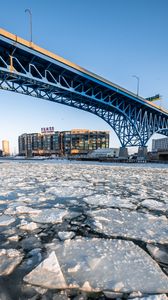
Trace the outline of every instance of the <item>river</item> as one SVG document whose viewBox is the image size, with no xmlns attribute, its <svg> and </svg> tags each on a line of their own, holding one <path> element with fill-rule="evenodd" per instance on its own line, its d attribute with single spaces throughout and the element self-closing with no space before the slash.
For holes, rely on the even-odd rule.
<svg viewBox="0 0 168 300">
<path fill-rule="evenodd" d="M 168 165 L 160 164 L 129 164 L 87 163 L 49 160 L 43 161 L 9 161 L 1 160 L 0 165 L 0 299 L 5 300 L 44 299 L 73 299 L 77 300 L 90 299 L 140 298 L 166 300 L 168 291 L 168 198 Z"/>
</svg>

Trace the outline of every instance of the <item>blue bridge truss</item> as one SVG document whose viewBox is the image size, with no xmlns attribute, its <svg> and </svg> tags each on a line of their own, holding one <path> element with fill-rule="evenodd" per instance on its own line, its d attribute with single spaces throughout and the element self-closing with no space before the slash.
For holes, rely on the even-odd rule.
<svg viewBox="0 0 168 300">
<path fill-rule="evenodd" d="M 117 135 L 120 141 L 122 147 L 135 146 L 144 147 L 151 136 L 157 132 L 168 136 L 168 111 L 162 109 L 147 100 L 132 93 L 123 88 L 64 59 L 52 53 L 37 46 L 33 43 L 23 40 L 17 36 L 0 29 L 0 88 L 6 90 L 47 100 L 77 108 L 94 114 L 106 121 L 110 125 Z"/>
</svg>

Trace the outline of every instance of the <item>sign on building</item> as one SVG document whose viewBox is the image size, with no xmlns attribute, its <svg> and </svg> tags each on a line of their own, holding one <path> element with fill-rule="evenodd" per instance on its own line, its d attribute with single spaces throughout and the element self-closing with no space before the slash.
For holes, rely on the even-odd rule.
<svg viewBox="0 0 168 300">
<path fill-rule="evenodd" d="M 45 127 L 41 128 L 41 133 L 50 133 L 54 132 L 54 127 L 53 126 L 51 127 Z"/>
<path fill-rule="evenodd" d="M 146 100 L 151 101 L 151 102 L 154 101 L 162 99 L 161 98 L 160 94 L 157 94 L 154 96 L 146 98 Z"/>
</svg>

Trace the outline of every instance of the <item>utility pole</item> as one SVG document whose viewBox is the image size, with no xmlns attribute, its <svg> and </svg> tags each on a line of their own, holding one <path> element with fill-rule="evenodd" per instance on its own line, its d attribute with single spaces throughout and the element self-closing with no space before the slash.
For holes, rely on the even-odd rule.
<svg viewBox="0 0 168 300">
<path fill-rule="evenodd" d="M 131 76 L 137 79 L 137 97 L 139 94 L 139 85 L 140 79 L 137 75 L 133 75 Z"/>
<path fill-rule="evenodd" d="M 30 9 L 25 9 L 25 13 L 28 13 L 30 17 L 30 41 L 32 44 L 32 13 Z"/>
</svg>

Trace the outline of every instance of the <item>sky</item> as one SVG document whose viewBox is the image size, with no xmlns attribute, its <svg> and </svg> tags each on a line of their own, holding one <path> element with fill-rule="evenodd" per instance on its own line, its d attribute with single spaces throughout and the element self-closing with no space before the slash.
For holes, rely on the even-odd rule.
<svg viewBox="0 0 168 300">
<path fill-rule="evenodd" d="M 30 40 L 30 29 L 29 14 L 24 12 L 26 8 L 31 9 L 33 20 L 33 42 L 38 45 L 63 57 L 135 93 L 137 88 L 137 79 L 131 75 L 137 75 L 140 79 L 139 95 L 143 97 L 149 97 L 159 93 L 163 99 L 155 103 L 168 109 L 168 20 L 167 16 L 168 8 L 168 0 L 162 0 L 47 0 L 9 0 L 1 2 L 0 19 L 0 27 L 25 39 Z M 5 139 L 9 140 L 12 153 L 17 153 L 18 149 L 17 140 L 19 135 L 23 133 L 40 132 L 42 127 L 54 126 L 55 130 L 69 130 L 75 128 L 99 130 L 110 130 L 110 147 L 119 147 L 120 143 L 115 133 L 107 123 L 92 114 L 59 104 L 27 96 L 0 90 L 0 149 L 1 147 L 1 140 Z M 151 145 L 151 139 L 148 144 L 150 149 Z M 151 138 L 162 137 L 155 135 Z"/>
</svg>

